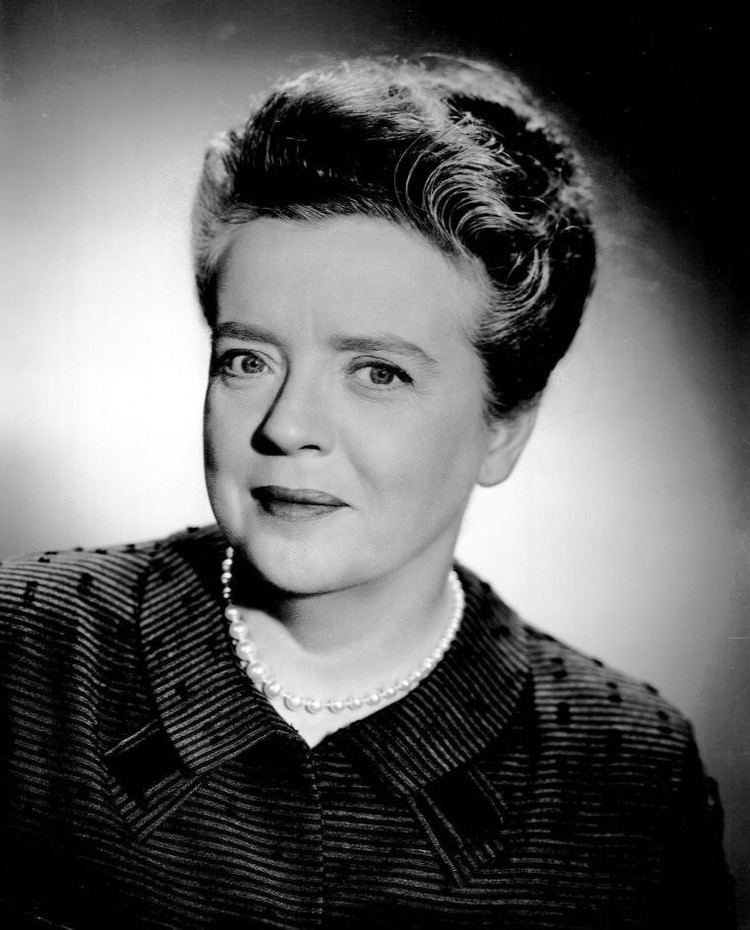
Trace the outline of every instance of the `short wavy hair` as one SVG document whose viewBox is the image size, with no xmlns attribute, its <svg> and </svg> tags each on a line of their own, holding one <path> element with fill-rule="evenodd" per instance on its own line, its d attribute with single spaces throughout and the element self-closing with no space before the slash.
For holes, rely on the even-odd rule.
<svg viewBox="0 0 750 930">
<path fill-rule="evenodd" d="M 561 128 L 518 80 L 491 64 L 442 56 L 424 56 L 415 60 L 350 60 L 284 80 L 254 106 L 245 124 L 220 135 L 207 150 L 193 210 L 193 257 L 199 300 L 208 323 L 214 326 L 217 309 L 217 285 L 226 253 L 236 227 L 261 216 L 306 221 L 351 214 L 381 218 L 410 227 L 453 259 L 480 259 L 489 280 L 491 299 L 471 338 L 488 374 L 488 413 L 496 418 L 509 415 L 536 401 L 577 330 L 594 277 L 595 243 L 589 208 L 588 176 Z"/>
</svg>

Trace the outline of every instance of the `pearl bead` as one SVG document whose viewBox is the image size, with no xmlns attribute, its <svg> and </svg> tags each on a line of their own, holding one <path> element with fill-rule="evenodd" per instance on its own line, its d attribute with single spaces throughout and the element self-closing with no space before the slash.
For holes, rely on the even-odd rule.
<svg viewBox="0 0 750 930">
<path fill-rule="evenodd" d="M 237 644 L 235 648 L 235 651 L 239 659 L 249 663 L 253 663 L 256 657 L 256 648 L 254 643 L 245 641 Z"/>
<path fill-rule="evenodd" d="M 455 572 L 451 572 L 448 579 L 454 600 L 454 610 L 448 629 L 428 657 L 409 674 L 387 687 L 380 687 L 360 696 L 323 701 L 312 698 L 304 698 L 284 688 L 276 679 L 272 678 L 267 667 L 257 659 L 257 648 L 251 637 L 250 629 L 242 620 L 242 610 L 231 603 L 231 584 L 234 549 L 228 546 L 221 566 L 222 595 L 226 603 L 224 614 L 229 623 L 229 634 L 235 642 L 235 651 L 247 674 L 269 699 L 281 698 L 288 709 L 295 711 L 303 707 L 311 714 L 319 713 L 324 708 L 333 713 L 339 713 L 345 709 L 356 711 L 365 706 L 376 706 L 383 701 L 391 700 L 400 693 L 407 693 L 429 674 L 441 660 L 453 641 L 461 620 L 465 604 L 463 588 Z"/>
<path fill-rule="evenodd" d="M 242 641 L 247 639 L 250 635 L 248 630 L 244 623 L 240 620 L 233 620 L 229 626 L 229 632 L 233 639 Z"/>
</svg>

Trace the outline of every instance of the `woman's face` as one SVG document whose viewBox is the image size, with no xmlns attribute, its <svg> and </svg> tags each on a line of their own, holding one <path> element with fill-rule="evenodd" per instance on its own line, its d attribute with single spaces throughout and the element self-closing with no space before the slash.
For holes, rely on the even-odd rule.
<svg viewBox="0 0 750 930">
<path fill-rule="evenodd" d="M 246 224 L 235 236 L 222 271 L 205 414 L 205 450 L 209 495 L 218 522 L 229 540 L 267 581 L 283 592 L 308 594 L 339 590 L 414 571 L 447 571 L 466 504 L 475 483 L 495 483 L 507 475 L 517 454 L 508 434 L 514 427 L 488 424 L 484 415 L 485 383 L 482 364 L 466 335 L 487 297 L 481 274 L 466 267 L 461 270 L 421 237 L 386 221 L 360 217 L 336 217 L 313 223 L 263 218 Z"/>
</svg>

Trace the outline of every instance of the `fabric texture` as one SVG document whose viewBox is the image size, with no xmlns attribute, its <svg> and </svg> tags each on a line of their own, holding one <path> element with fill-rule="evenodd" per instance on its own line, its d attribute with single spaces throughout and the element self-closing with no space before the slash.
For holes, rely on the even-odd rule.
<svg viewBox="0 0 750 930">
<path fill-rule="evenodd" d="M 204 528 L 152 543 L 108 550 L 60 552 L 7 560 L 0 569 L 0 693 L 2 701 L 0 831 L 6 863 L 0 877 L 0 925 L 4 928 L 330 928 L 610 928 L 733 927 L 733 890 L 721 846 L 721 810 L 714 783 L 704 775 L 689 723 L 650 686 L 625 677 L 525 624 L 477 576 L 457 565 L 466 596 L 465 616 L 454 644 L 433 673 L 405 698 L 328 736 L 312 751 L 253 687 L 235 660 L 221 606 L 219 573 L 224 544 L 216 528 Z"/>
</svg>

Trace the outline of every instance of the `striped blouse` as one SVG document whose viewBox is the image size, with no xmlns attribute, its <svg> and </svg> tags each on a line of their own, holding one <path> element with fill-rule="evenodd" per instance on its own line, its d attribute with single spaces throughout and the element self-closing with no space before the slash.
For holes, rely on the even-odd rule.
<svg viewBox="0 0 750 930">
<path fill-rule="evenodd" d="M 623 676 L 522 623 L 480 579 L 458 565 L 466 596 L 465 616 L 454 644 L 434 671 L 405 698 L 333 733 L 311 750 L 253 687 L 235 660 L 221 608 L 219 570 L 223 546 L 218 530 L 208 527 L 147 544 L 107 550 L 61 552 L 8 560 L 0 567 L 0 685 L 2 697 L 0 831 L 5 864 L 0 871 L 0 928 L 116 928 L 296 928 L 665 928 L 733 926 L 732 889 L 721 846 L 721 811 L 713 782 L 704 775 L 689 723 L 650 686 Z"/>
</svg>

